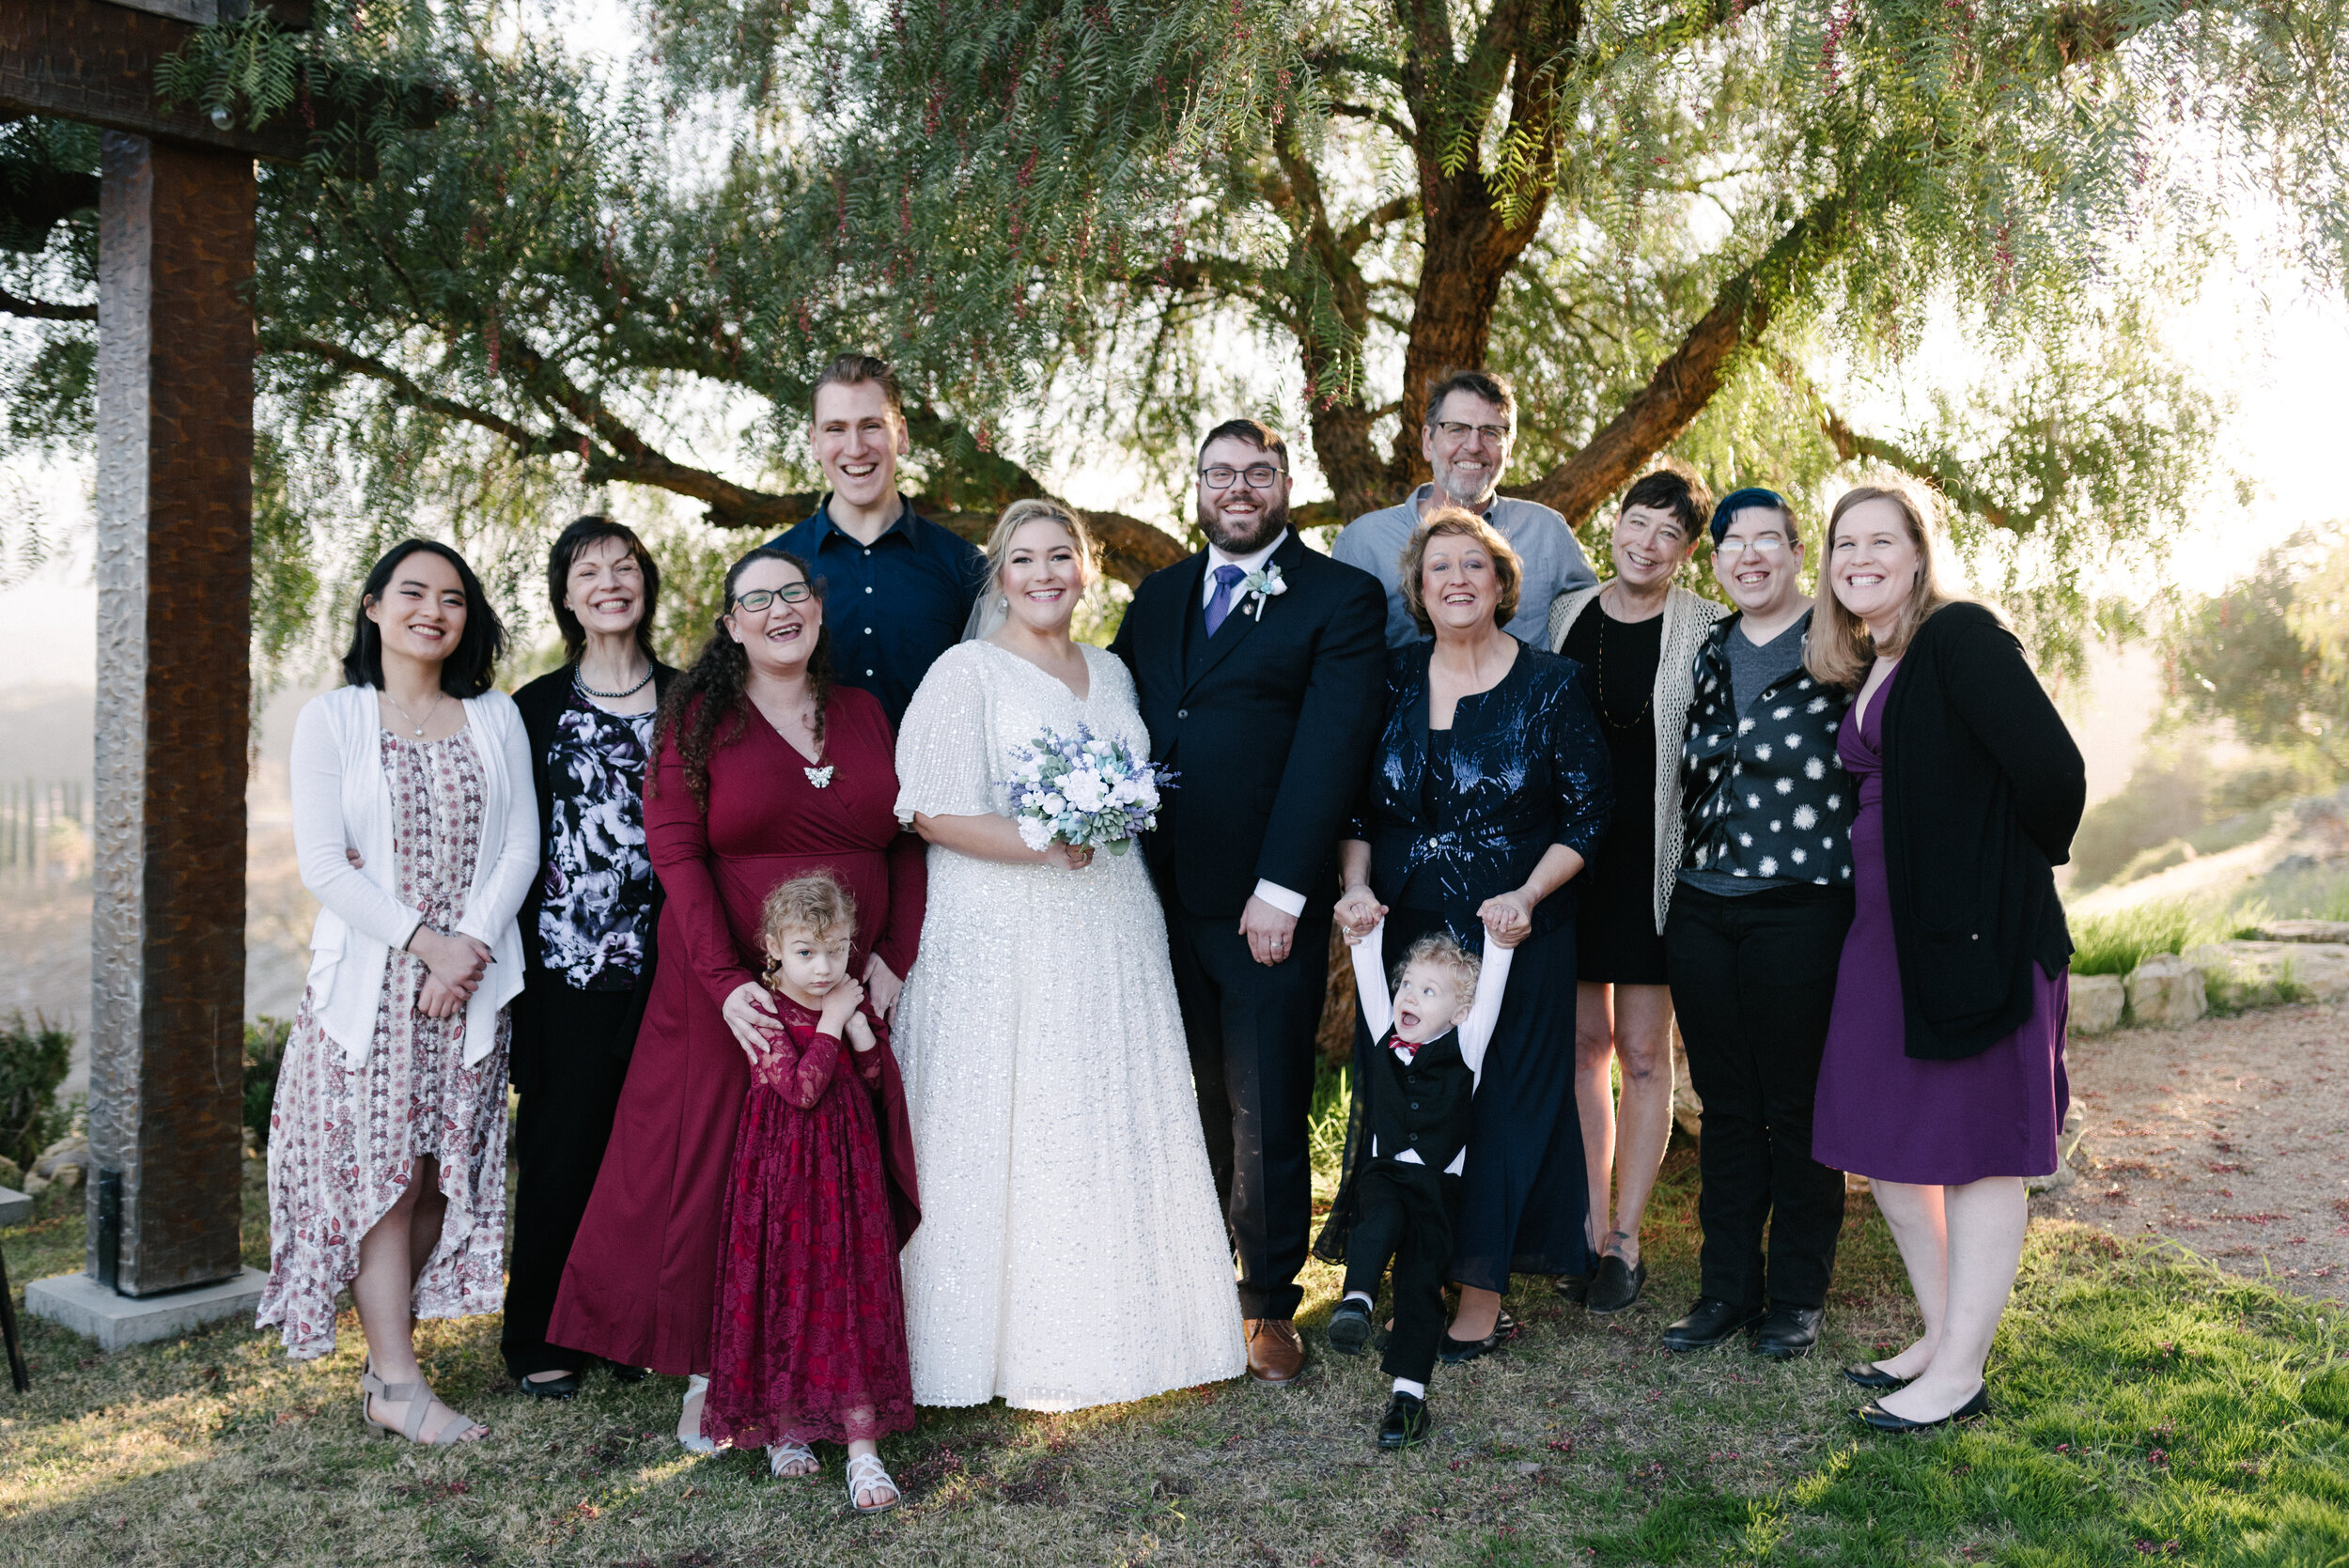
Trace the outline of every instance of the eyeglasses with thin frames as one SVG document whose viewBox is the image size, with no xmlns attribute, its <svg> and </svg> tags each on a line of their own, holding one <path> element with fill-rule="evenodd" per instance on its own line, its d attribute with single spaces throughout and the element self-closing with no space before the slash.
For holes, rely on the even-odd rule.
<svg viewBox="0 0 2349 1568">
<path fill-rule="evenodd" d="M 1250 489 L 1268 491 L 1286 470 L 1271 464 L 1254 464 L 1243 470 L 1221 464 L 1200 469 L 1200 478 L 1210 490 L 1226 490 L 1238 479 L 1244 478 Z"/>
<path fill-rule="evenodd" d="M 1716 545 L 1714 552 L 1717 559 L 1734 560 L 1749 551 L 1761 558 L 1772 558 L 1783 552 L 1787 549 L 1786 541 L 1776 535 L 1765 535 L 1752 538 L 1725 538 Z"/>
<path fill-rule="evenodd" d="M 1435 427 L 1438 433 L 1449 441 L 1461 442 L 1472 434 L 1497 444 L 1506 445 L 1513 433 L 1508 426 L 1476 425 L 1455 421 L 1439 421 Z"/>
<path fill-rule="evenodd" d="M 812 585 L 803 582 L 787 584 L 776 589 L 757 589 L 739 595 L 733 600 L 734 607 L 755 613 L 765 611 L 778 599 L 786 603 L 797 603 L 807 599 L 812 594 Z"/>
</svg>

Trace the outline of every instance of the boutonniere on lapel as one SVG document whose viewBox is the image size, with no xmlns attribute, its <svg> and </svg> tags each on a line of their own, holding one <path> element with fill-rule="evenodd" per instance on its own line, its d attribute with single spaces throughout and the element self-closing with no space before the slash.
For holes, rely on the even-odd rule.
<svg viewBox="0 0 2349 1568">
<path fill-rule="evenodd" d="M 1243 606 L 1252 610 L 1254 618 L 1260 623 L 1266 603 L 1271 598 L 1284 594 L 1287 590 L 1280 567 L 1276 565 L 1268 563 L 1243 578 L 1239 586 L 1243 597 L 1251 601 Z"/>
</svg>

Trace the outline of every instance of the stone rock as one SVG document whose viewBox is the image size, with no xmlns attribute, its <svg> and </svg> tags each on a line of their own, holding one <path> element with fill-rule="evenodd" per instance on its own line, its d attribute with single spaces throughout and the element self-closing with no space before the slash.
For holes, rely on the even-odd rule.
<svg viewBox="0 0 2349 1568">
<path fill-rule="evenodd" d="M 2127 998 L 2121 976 L 2073 974 L 2069 979 L 2069 1032 L 2084 1035 L 2107 1033 L 2120 1025 Z"/>
<path fill-rule="evenodd" d="M 86 1169 L 90 1161 L 88 1140 L 85 1133 L 69 1133 L 48 1146 L 35 1162 L 32 1173 L 54 1179 L 68 1167 Z"/>
<path fill-rule="evenodd" d="M 2048 1175 L 2026 1178 L 2027 1191 L 2061 1190 L 2080 1179 L 2073 1161 L 2084 1139 L 2085 1131 L 2084 1110 L 2079 1102 L 2074 1101 L 2069 1107 L 2059 1139 L 2059 1164 Z"/>
<path fill-rule="evenodd" d="M 21 1190 L 29 1197 L 37 1198 L 46 1191 L 52 1184 L 50 1179 L 37 1173 L 29 1173 L 24 1176 L 21 1185 Z"/>
<path fill-rule="evenodd" d="M 2139 1027 L 2180 1028 L 2201 1017 L 2208 1009 L 2203 972 L 2176 955 L 2159 954 L 2145 958 L 2123 983 L 2131 1019 Z"/>
<path fill-rule="evenodd" d="M 2277 920 L 2249 929 L 2250 939 L 2274 942 L 2329 943 L 2349 943 L 2349 922 L 2309 920 Z"/>
<path fill-rule="evenodd" d="M 2291 939 L 2271 940 L 2238 940 L 2200 944 L 2188 950 L 2184 958 L 2232 986 L 2250 986 L 2278 984 L 2288 977 L 2319 1001 L 2331 1001 L 2349 995 L 2349 944 Z"/>
<path fill-rule="evenodd" d="M 0 1188 L 21 1188 L 25 1173 L 15 1160 L 0 1155 Z"/>
</svg>

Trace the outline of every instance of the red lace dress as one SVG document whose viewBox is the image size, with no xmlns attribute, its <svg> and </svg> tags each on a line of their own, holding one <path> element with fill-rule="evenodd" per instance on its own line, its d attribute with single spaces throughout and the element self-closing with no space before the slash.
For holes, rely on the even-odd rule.
<svg viewBox="0 0 2349 1568">
<path fill-rule="evenodd" d="M 711 1343 L 712 1370 L 701 1431 L 714 1441 L 745 1448 L 788 1440 L 848 1442 L 913 1428 L 914 1411 L 898 1256 L 900 1242 L 875 1103 L 885 1093 L 886 1025 L 866 1011 L 880 1044 L 862 1054 L 818 1028 L 818 1015 L 770 992 L 782 1027 L 768 1033 L 773 1047 L 755 1066 L 739 1118 L 725 1193 Z"/>
</svg>

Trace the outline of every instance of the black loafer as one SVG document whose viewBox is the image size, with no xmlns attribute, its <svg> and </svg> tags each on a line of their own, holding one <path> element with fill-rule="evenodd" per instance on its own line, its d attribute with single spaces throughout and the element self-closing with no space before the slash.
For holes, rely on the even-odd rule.
<svg viewBox="0 0 2349 1568">
<path fill-rule="evenodd" d="M 568 1400 L 579 1392 L 581 1385 L 577 1373 L 567 1373 L 552 1378 L 534 1378 L 525 1376 L 517 1380 L 519 1390 L 529 1397 L 551 1400 Z"/>
<path fill-rule="evenodd" d="M 1423 1399 L 1397 1390 L 1392 1395 L 1377 1434 L 1377 1448 L 1387 1451 L 1397 1451 L 1418 1446 L 1425 1442 L 1432 1428 L 1432 1421 Z"/>
<path fill-rule="evenodd" d="M 1351 1356 L 1360 1355 L 1370 1341 L 1373 1330 L 1369 1305 L 1358 1299 L 1349 1298 L 1342 1301 L 1333 1312 L 1325 1333 L 1330 1348 L 1341 1354 Z"/>
<path fill-rule="evenodd" d="M 1807 1355 L 1816 1346 L 1825 1310 L 1774 1304 L 1756 1331 L 1753 1347 L 1755 1354 L 1775 1360 L 1788 1360 Z"/>
<path fill-rule="evenodd" d="M 1911 1421 L 1888 1412 L 1875 1400 L 1854 1411 L 1855 1416 L 1873 1431 L 1890 1434 L 1913 1433 L 1972 1421 L 1988 1415 L 1989 1407 L 1986 1385 L 1960 1407 L 1940 1418 L 1928 1421 Z"/>
<path fill-rule="evenodd" d="M 1889 1391 L 1905 1387 L 1910 1380 L 1886 1372 L 1872 1362 L 1846 1366 L 1842 1369 L 1843 1376 L 1855 1386 L 1874 1391 Z"/>
<path fill-rule="evenodd" d="M 1561 1275 L 1556 1278 L 1554 1287 L 1556 1294 L 1568 1302 L 1579 1305 L 1586 1302 L 1592 1278 L 1588 1273 Z"/>
<path fill-rule="evenodd" d="M 610 1374 L 615 1381 L 625 1385 L 642 1384 L 650 1374 L 649 1368 L 623 1365 L 616 1363 L 606 1363 Z"/>
<path fill-rule="evenodd" d="M 1587 1310 L 1592 1316 L 1608 1316 L 1626 1311 L 1640 1300 L 1647 1273 L 1644 1259 L 1636 1266 L 1626 1265 L 1619 1255 L 1610 1253 L 1603 1257 L 1592 1277 L 1586 1302 Z"/>
<path fill-rule="evenodd" d="M 1668 1351 L 1691 1352 L 1719 1347 L 1765 1317 L 1760 1306 L 1738 1306 L 1721 1298 L 1700 1296 L 1684 1317 L 1667 1326 L 1662 1332 L 1662 1343 Z"/>
<path fill-rule="evenodd" d="M 1448 1331 L 1441 1337 L 1439 1352 L 1440 1362 L 1452 1365 L 1462 1364 L 1496 1351 L 1517 1332 L 1519 1327 L 1505 1310 L 1499 1313 L 1493 1332 L 1482 1340 L 1469 1341 L 1455 1339 Z"/>
</svg>

